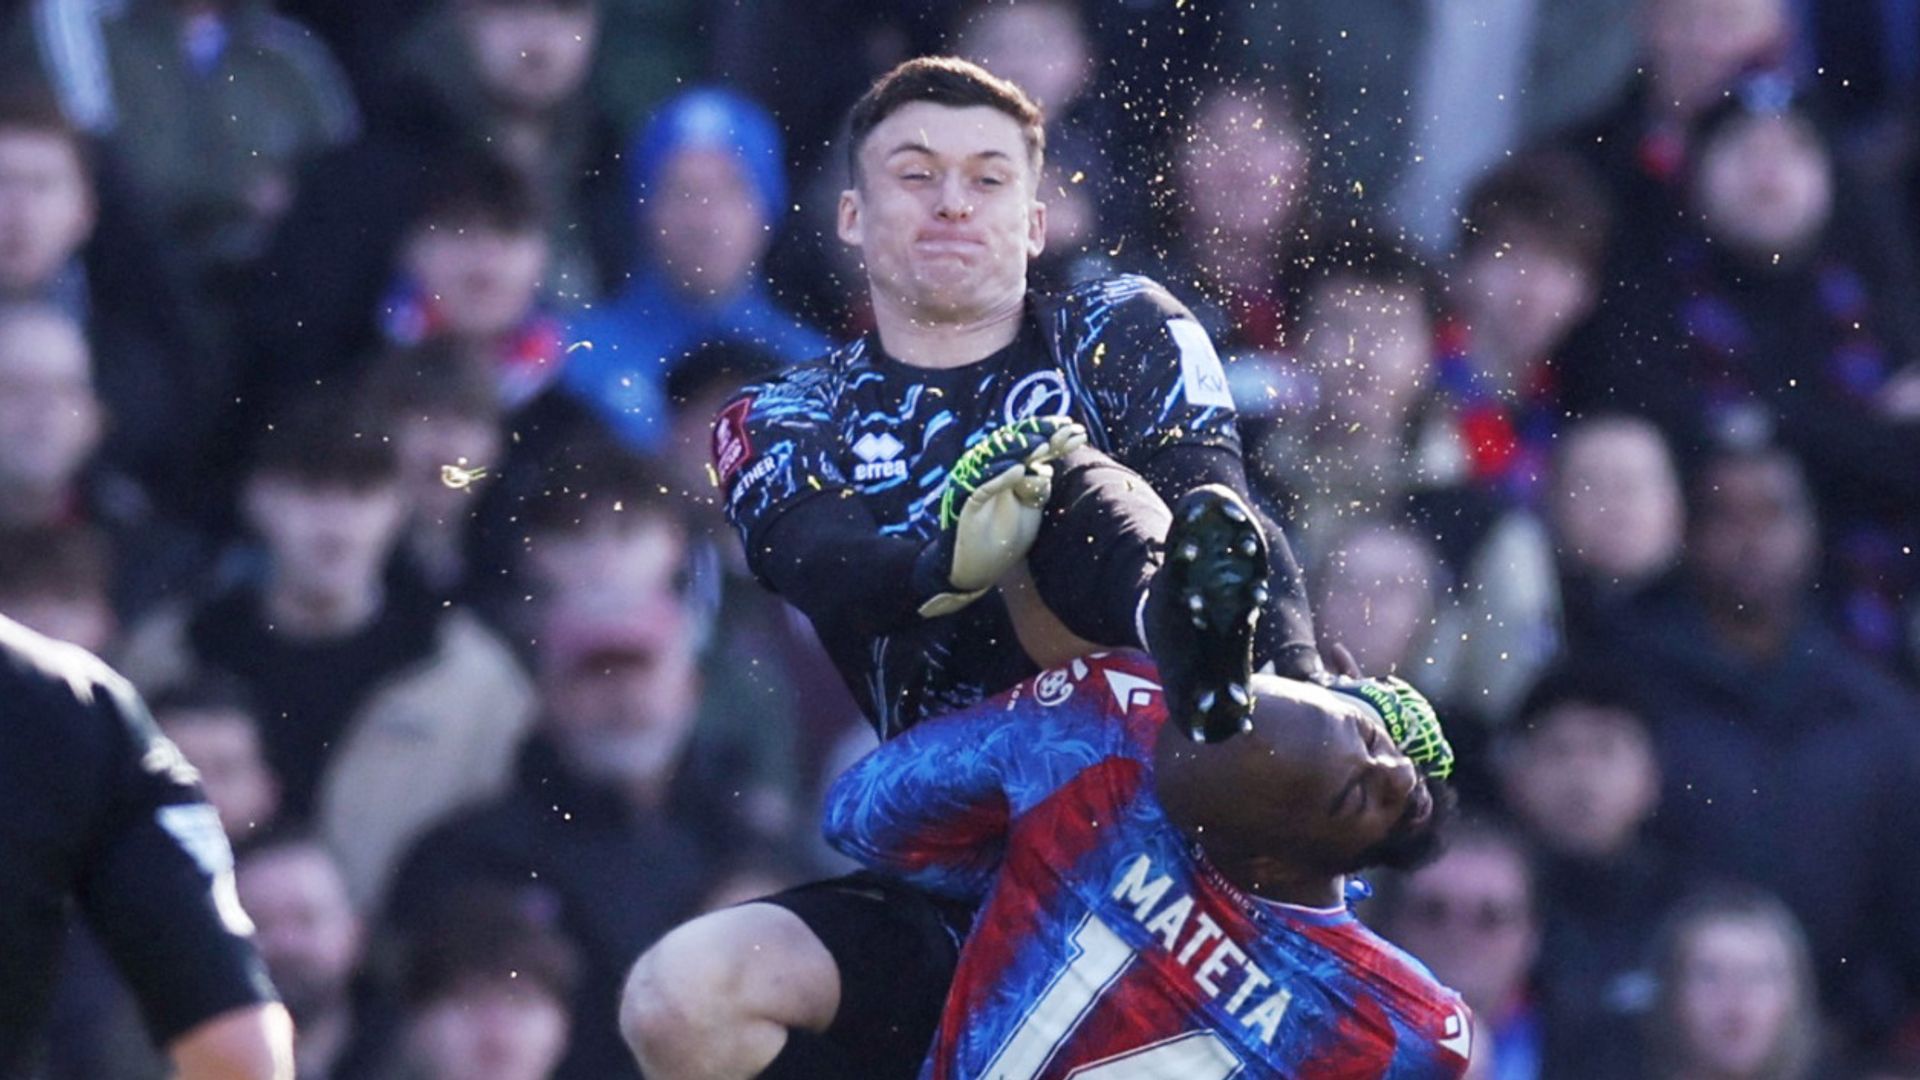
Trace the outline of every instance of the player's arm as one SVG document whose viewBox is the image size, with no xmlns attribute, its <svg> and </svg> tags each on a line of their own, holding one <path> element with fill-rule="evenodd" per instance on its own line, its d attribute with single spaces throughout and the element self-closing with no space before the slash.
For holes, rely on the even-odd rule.
<svg viewBox="0 0 1920 1080">
<path fill-rule="evenodd" d="M 86 709 L 92 721 L 106 725 L 107 773 L 101 779 L 111 793 L 91 855 L 75 891 L 80 910 L 134 993 L 156 1043 L 169 1049 L 183 1078 L 292 1077 L 291 1027 L 249 939 L 251 928 L 234 892 L 231 853 L 215 811 L 201 798 L 195 775 L 175 748 L 158 733 L 132 688 L 117 679 L 101 683 Z"/>
<path fill-rule="evenodd" d="M 1087 767 L 1113 755 L 1125 737 L 1123 725 L 1103 709 L 1107 684 L 1090 688 L 1080 673 L 1051 672 L 1041 678 L 1072 677 L 1078 689 L 1065 704 L 1042 705 L 1038 681 L 1030 681 L 1001 696 L 913 727 L 883 744 L 841 775 L 828 795 L 824 830 L 831 845 L 870 869 L 895 875 L 931 892 L 975 900 L 989 888 L 1004 856 L 1008 833 L 1017 819 Z"/>
<path fill-rule="evenodd" d="M 292 1080 L 295 1071 L 292 1053 L 293 1022 L 283 1006 L 277 1003 L 241 1007 L 202 1022 L 173 1041 L 168 1050 L 178 1080 Z"/>
<path fill-rule="evenodd" d="M 981 595 L 1023 557 L 1038 529 L 1052 478 L 1049 463 L 1085 438 L 1077 427 L 1048 419 L 1011 426 L 980 442 L 952 466 L 940 509 L 940 528 L 931 541 L 885 535 L 843 475 L 831 405 L 810 395 L 808 387 L 776 383 L 751 389 L 720 412 L 714 433 L 715 471 L 725 492 L 726 512 L 743 539 L 750 568 L 766 584 L 808 615 L 825 635 L 875 636 L 922 618 L 949 614 Z"/>
<path fill-rule="evenodd" d="M 1000 864 L 1013 811 L 1006 784 L 1006 742 L 1016 727 L 1000 699 L 916 725 L 888 741 L 851 766 L 836 781 L 828 794 L 823 829 L 830 845 L 868 869 L 890 874 L 938 894 L 973 900 L 985 893 Z"/>
<path fill-rule="evenodd" d="M 1256 664 L 1272 663 L 1278 675 L 1316 679 L 1325 673 L 1317 650 L 1304 576 L 1280 526 L 1262 511 L 1246 474 L 1237 427 L 1237 414 L 1221 363 L 1204 329 L 1186 307 L 1157 285 L 1136 278 L 1142 289 L 1119 305 L 1104 334 L 1111 339 L 1104 362 L 1091 373 L 1101 383 L 1099 396 L 1113 405 L 1113 414 L 1103 417 L 1113 457 L 1142 474 L 1169 506 L 1198 486 L 1217 482 L 1230 488 L 1254 509 L 1270 545 L 1269 596 L 1255 640 Z"/>
</svg>

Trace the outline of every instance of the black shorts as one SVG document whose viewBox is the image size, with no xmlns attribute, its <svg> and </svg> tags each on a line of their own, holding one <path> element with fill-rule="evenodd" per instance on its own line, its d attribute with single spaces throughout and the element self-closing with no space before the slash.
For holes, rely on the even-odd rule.
<svg viewBox="0 0 1920 1080">
<path fill-rule="evenodd" d="M 796 914 L 825 946 L 838 967 L 841 986 L 840 1003 L 826 1037 L 854 1068 L 855 1075 L 874 1080 L 914 1080 L 929 1050 L 957 964 L 960 948 L 973 920 L 976 906 L 937 897 L 876 874 L 863 871 L 801 885 L 756 901 L 777 905 Z"/>
</svg>

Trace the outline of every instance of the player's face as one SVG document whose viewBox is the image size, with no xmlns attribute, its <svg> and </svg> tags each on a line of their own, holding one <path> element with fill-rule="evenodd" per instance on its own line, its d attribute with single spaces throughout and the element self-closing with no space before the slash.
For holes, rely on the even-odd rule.
<svg viewBox="0 0 1920 1080">
<path fill-rule="evenodd" d="M 1037 199 L 1037 176 L 1017 120 L 987 106 L 952 107 L 917 101 L 897 110 L 871 132 L 859 150 L 860 183 L 842 194 L 837 228 L 842 241 L 861 249 L 875 300 L 933 323 L 969 322 L 1019 302 L 1025 291 L 1027 263 L 1044 249 L 1045 207 Z"/>
<path fill-rule="evenodd" d="M 1319 708 L 1272 710 L 1266 719 L 1256 707 L 1254 738 L 1268 754 L 1256 774 L 1266 798 L 1262 812 L 1268 835 L 1288 856 L 1339 869 L 1350 868 L 1359 854 L 1386 839 L 1396 828 L 1418 824 L 1433 812 L 1433 799 L 1423 776 L 1391 739 L 1379 714 L 1363 702 L 1328 691 L 1313 696 Z"/>
</svg>

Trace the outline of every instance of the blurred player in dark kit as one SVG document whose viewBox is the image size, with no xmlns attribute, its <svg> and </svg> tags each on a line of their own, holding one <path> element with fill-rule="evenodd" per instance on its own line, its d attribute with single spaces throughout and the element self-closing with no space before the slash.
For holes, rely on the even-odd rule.
<svg viewBox="0 0 1920 1080">
<path fill-rule="evenodd" d="M 292 1080 L 291 1022 L 274 997 L 234 890 L 231 855 L 217 813 L 201 798 L 195 772 L 156 728 L 132 686 L 91 655 L 0 618 L 0 863 L 9 869 L 0 879 L 0 1077 L 26 1076 L 35 1032 L 44 1016 L 72 900 L 138 997 L 154 1041 L 166 1047 L 182 1080 Z"/>
</svg>

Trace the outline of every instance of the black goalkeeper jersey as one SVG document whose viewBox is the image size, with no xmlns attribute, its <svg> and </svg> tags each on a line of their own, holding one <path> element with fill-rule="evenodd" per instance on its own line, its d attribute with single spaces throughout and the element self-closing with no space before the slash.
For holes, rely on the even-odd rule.
<svg viewBox="0 0 1920 1080">
<path fill-rule="evenodd" d="M 1087 426 L 1090 444 L 1135 470 L 1168 446 L 1207 446 L 1239 451 L 1234 408 L 1221 365 L 1205 333 L 1182 306 L 1149 278 L 1126 276 L 1085 284 L 1056 297 L 1030 294 L 1021 331 L 1014 344 L 976 363 L 949 370 L 908 366 L 885 355 L 874 334 L 745 390 L 720 412 L 714 432 L 714 458 L 728 516 L 746 547 L 749 566 L 771 587 L 769 532 L 782 517 L 810 500 L 857 498 L 883 535 L 923 542 L 933 536 L 947 471 L 973 443 L 1012 421 L 1035 416 L 1068 416 Z M 841 622 L 809 612 L 827 651 L 883 738 L 923 719 L 974 703 L 1036 672 L 1016 642 L 1006 606 L 996 591 L 950 616 L 926 620 L 911 612 L 874 632 L 849 633 Z M 851 576 L 882 572 L 878 566 L 844 565 L 834 569 Z"/>
<path fill-rule="evenodd" d="M 76 906 L 138 998 L 151 1033 L 160 1046 L 224 1011 L 273 999 L 264 969 L 247 938 L 251 930 L 233 889 L 231 854 L 216 813 L 200 796 L 197 777 L 173 745 L 160 735 L 130 684 L 78 647 L 52 641 L 0 616 L 0 1080 L 20 1076 L 45 1011 L 70 912 Z"/>
</svg>

